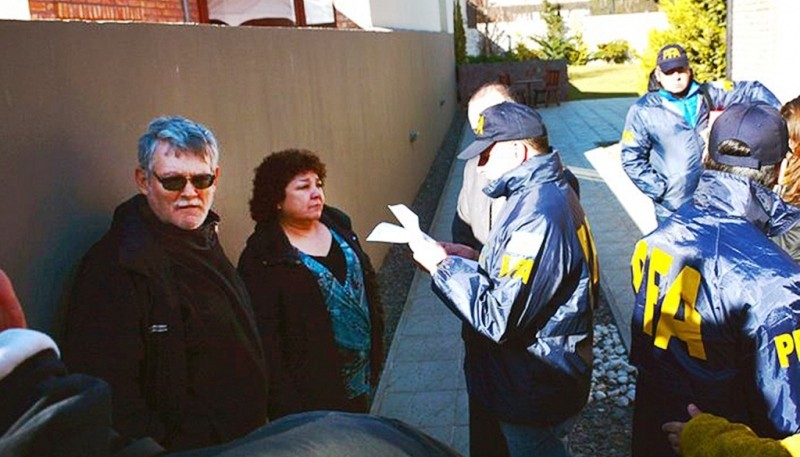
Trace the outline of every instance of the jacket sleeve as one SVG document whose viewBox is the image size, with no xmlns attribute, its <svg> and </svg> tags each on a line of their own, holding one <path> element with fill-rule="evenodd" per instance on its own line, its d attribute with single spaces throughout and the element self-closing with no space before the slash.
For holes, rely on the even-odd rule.
<svg viewBox="0 0 800 457">
<path fill-rule="evenodd" d="M 271 420 L 290 414 L 306 410 L 302 402 L 302 397 L 294 386 L 293 382 L 286 369 L 287 363 L 284 359 L 284 342 L 281 336 L 281 315 L 280 308 L 285 300 L 283 288 L 271 281 L 264 269 L 256 259 L 252 257 L 245 251 L 242 255 L 238 266 L 238 270 L 247 287 L 255 314 L 264 349 L 269 376 L 268 413 Z"/>
<path fill-rule="evenodd" d="M 680 445 L 683 457 L 745 457 L 750 456 L 773 457 L 790 457 L 797 454 L 790 453 L 787 447 L 792 445 L 792 438 L 783 441 L 765 438 L 760 438 L 746 425 L 730 422 L 723 418 L 704 413 L 697 416 L 687 423 L 680 436 Z"/>
<path fill-rule="evenodd" d="M 465 165 L 462 182 L 462 186 L 458 194 L 456 210 L 451 227 L 452 242 L 467 245 L 479 251 L 482 246 L 481 242 L 475 237 L 472 229 L 471 210 L 471 200 L 478 198 L 484 199 L 488 197 L 481 193 L 481 195 L 474 195 L 476 185 L 473 181 L 475 180 L 475 165 L 469 161 Z"/>
<path fill-rule="evenodd" d="M 543 312 L 552 301 L 563 279 L 568 274 L 563 269 L 568 268 L 566 244 L 559 234 L 542 217 L 508 234 L 502 246 L 492 247 L 493 252 L 503 253 L 495 256 L 485 270 L 474 261 L 454 256 L 447 257 L 432 275 L 432 287 L 445 304 L 478 332 L 499 343 L 539 323 Z"/>
<path fill-rule="evenodd" d="M 657 202 L 661 200 L 667 189 L 666 179 L 652 167 L 649 160 L 652 147 L 652 142 L 646 126 L 642 118 L 644 114 L 638 105 L 633 105 L 628 112 L 621 141 L 621 157 L 623 169 L 636 186 L 646 195 Z"/>
<path fill-rule="evenodd" d="M 800 262 L 800 223 L 798 223 L 782 234 L 770 239 L 774 242 L 797 262 Z"/>
<path fill-rule="evenodd" d="M 765 284 L 764 291 L 758 298 L 758 305 L 769 312 L 765 313 L 751 307 L 747 311 L 744 330 L 745 338 L 752 339 L 752 343 L 746 340 L 743 365 L 752 370 L 748 404 L 752 420 L 750 424 L 755 430 L 762 434 L 766 432 L 774 436 L 786 436 L 800 431 L 800 417 L 796 414 L 800 406 L 800 362 L 797 355 L 800 348 L 798 341 L 800 318 L 796 317 L 797 309 L 800 309 L 800 287 L 789 279 L 773 281 L 767 278 L 760 278 Z"/>
<path fill-rule="evenodd" d="M 457 197 L 456 216 L 468 226 L 471 224 L 470 209 L 471 191 L 474 191 L 475 184 L 471 181 L 475 180 L 473 167 L 465 165 L 462 180 L 462 186 Z"/>
<path fill-rule="evenodd" d="M 102 456 L 109 455 L 109 433 L 111 429 L 111 399 L 109 387 L 105 382 L 89 376 L 77 374 L 68 375 L 55 350 L 49 349 L 28 357 L 6 376 L 0 376 L 0 396 L 3 400 L 3 405 L 0 409 L 0 456 Z M 0 359 L 8 357 L 8 340 L 0 333 Z"/>
<path fill-rule="evenodd" d="M 160 441 L 165 438 L 166 428 L 155 411 L 149 408 L 143 390 L 145 345 L 142 333 L 143 319 L 141 312 L 149 301 L 145 292 L 137 288 L 133 278 L 122 269 L 101 261 L 88 261 L 83 263 L 71 291 L 62 351 L 64 361 L 71 371 L 93 375 L 107 381 L 112 388 L 114 426 L 122 434 L 131 437 L 151 436 Z"/>
<path fill-rule="evenodd" d="M 723 81 L 719 81 L 707 85 L 710 98 L 716 106 L 709 108 L 718 110 L 723 109 L 735 103 L 748 103 L 761 102 L 766 103 L 780 110 L 781 104 L 777 97 L 768 89 L 758 81 L 745 81 L 739 82 Z"/>
</svg>

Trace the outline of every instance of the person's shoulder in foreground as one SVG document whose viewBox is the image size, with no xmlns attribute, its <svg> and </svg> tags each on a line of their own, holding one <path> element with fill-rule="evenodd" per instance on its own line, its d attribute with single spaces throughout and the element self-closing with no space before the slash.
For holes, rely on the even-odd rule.
<svg viewBox="0 0 800 457">
<path fill-rule="evenodd" d="M 117 434 L 110 426 L 111 401 L 109 386 L 99 379 L 79 374 L 68 374 L 58 357 L 59 349 L 53 340 L 43 333 L 26 329 L 25 314 L 5 273 L 0 269 L 0 396 L 3 400 L 0 410 L 0 455 L 18 457 L 152 457 L 161 456 L 190 457 L 287 457 L 291 456 L 346 457 L 400 456 L 415 457 L 458 457 L 457 453 L 444 444 L 400 421 L 376 416 L 321 411 L 295 415 L 259 428 L 246 436 L 223 445 L 184 452 L 168 453 L 150 438 L 131 440 Z"/>
<path fill-rule="evenodd" d="M 729 421 L 724 418 L 711 414 L 701 412 L 694 404 L 690 404 L 687 408 L 691 420 L 687 422 L 672 422 L 664 424 L 663 429 L 675 453 L 684 457 L 800 457 L 800 434 L 794 434 L 784 439 L 764 438 L 758 436 L 751 428 L 744 424 Z"/>
</svg>

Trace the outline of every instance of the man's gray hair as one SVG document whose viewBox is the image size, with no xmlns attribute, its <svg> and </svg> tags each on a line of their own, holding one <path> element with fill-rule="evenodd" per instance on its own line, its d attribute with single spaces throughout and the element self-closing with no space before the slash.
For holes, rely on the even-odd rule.
<svg viewBox="0 0 800 457">
<path fill-rule="evenodd" d="M 138 156 L 139 167 L 149 174 L 152 170 L 154 153 L 159 142 L 168 142 L 171 148 L 192 153 L 197 156 L 205 158 L 210 162 L 212 169 L 216 169 L 219 158 L 219 152 L 217 140 L 210 130 L 201 124 L 179 116 L 155 118 L 149 125 L 147 132 L 139 139 Z"/>
</svg>

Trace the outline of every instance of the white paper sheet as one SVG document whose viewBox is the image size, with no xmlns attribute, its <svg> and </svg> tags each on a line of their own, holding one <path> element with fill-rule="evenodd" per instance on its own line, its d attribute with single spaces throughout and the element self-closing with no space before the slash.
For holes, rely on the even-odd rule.
<svg viewBox="0 0 800 457">
<path fill-rule="evenodd" d="M 429 236 L 420 230 L 418 216 L 406 206 L 402 204 L 388 206 L 402 226 L 385 222 L 379 223 L 366 238 L 367 241 L 377 242 L 398 243 L 407 243 L 420 238 L 430 240 L 434 240 Z"/>
</svg>

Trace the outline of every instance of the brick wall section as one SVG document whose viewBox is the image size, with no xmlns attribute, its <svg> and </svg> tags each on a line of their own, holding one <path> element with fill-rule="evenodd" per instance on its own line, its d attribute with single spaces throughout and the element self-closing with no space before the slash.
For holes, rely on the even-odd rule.
<svg viewBox="0 0 800 457">
<path fill-rule="evenodd" d="M 342 13 L 337 9 L 334 8 L 335 14 L 335 22 L 336 28 L 341 29 L 362 29 L 348 17 Z"/>
<path fill-rule="evenodd" d="M 182 4 L 182 0 L 29 0 L 31 19 L 55 19 L 66 20 L 70 19 L 87 20 L 108 20 L 144 22 L 185 22 Z M 197 0 L 188 0 L 190 11 L 191 22 L 199 22 L 199 13 Z"/>
</svg>

